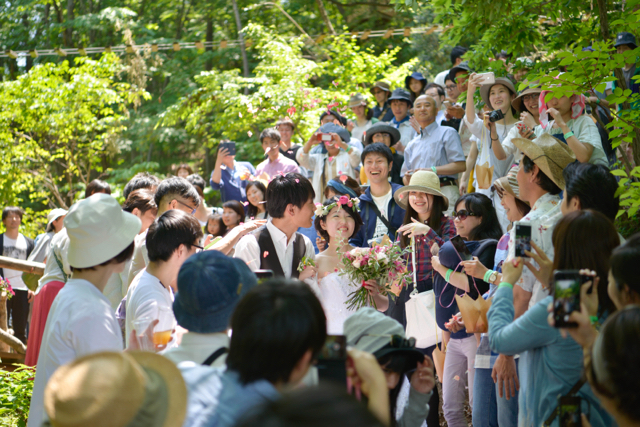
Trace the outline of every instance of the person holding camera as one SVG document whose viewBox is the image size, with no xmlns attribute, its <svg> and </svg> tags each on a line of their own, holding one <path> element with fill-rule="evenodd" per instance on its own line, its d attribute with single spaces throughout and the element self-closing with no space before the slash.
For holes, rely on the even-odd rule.
<svg viewBox="0 0 640 427">
<path fill-rule="evenodd" d="M 325 200 L 324 190 L 328 182 L 333 178 L 344 174 L 355 179 L 357 175 L 355 169 L 360 165 L 360 150 L 348 144 L 351 139 L 349 132 L 344 128 L 333 123 L 326 123 L 321 126 L 317 132 L 313 134 L 297 155 L 297 162 L 303 167 L 313 172 L 312 184 L 315 192 L 315 198 L 314 203 L 321 203 Z M 321 150 L 316 153 L 310 152 L 315 145 L 320 145 Z"/>
<path fill-rule="evenodd" d="M 494 78 L 492 73 L 477 74 L 473 73 L 469 76 L 468 85 L 466 111 L 464 122 L 478 141 L 472 145 L 467 160 L 466 170 L 459 185 L 460 193 L 464 194 L 468 185 L 470 173 L 474 173 L 473 185 L 477 192 L 484 194 L 491 198 L 496 209 L 502 227 L 505 231 L 509 223 L 506 214 L 495 191 L 490 190 L 492 183 L 506 175 L 513 161 L 513 155 L 508 155 L 503 161 L 497 158 L 493 148 L 493 144 L 502 142 L 518 120 L 516 113 L 511 104 L 516 94 L 516 89 L 510 79 L 504 77 Z M 492 111 L 484 113 L 483 121 L 477 119 L 473 99 L 475 91 L 479 87 L 482 100 Z"/>
</svg>

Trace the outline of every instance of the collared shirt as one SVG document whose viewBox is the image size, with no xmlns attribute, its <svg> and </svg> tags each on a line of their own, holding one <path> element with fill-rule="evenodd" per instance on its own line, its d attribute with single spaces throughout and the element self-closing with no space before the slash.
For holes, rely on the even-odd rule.
<svg viewBox="0 0 640 427">
<path fill-rule="evenodd" d="M 292 172 L 296 173 L 300 173 L 300 169 L 295 161 L 288 158 L 283 155 L 279 155 L 277 159 L 273 162 L 268 158 L 261 163 L 256 167 L 256 175 L 258 176 L 265 172 L 270 177 L 268 178 L 273 178 L 279 174 L 286 174 Z"/>
<path fill-rule="evenodd" d="M 122 351 L 123 347 L 121 331 L 109 301 L 91 282 L 79 279 L 70 279 L 60 291 L 54 301 L 48 315 L 39 354 L 28 422 L 28 427 L 40 427 L 44 418 L 44 392 L 46 384 L 56 369 L 61 366 L 83 356 L 103 351 Z"/>
<path fill-rule="evenodd" d="M 445 110 L 439 110 L 436 117 L 435 121 L 440 125 L 442 125 L 442 121 L 445 120 Z"/>
<path fill-rule="evenodd" d="M 465 158 L 458 133 L 452 128 L 438 125 L 437 121 L 432 123 L 422 130 L 421 134 L 417 135 L 405 148 L 404 161 L 400 175 L 404 176 L 408 170 L 413 170 L 421 168 L 428 169 L 434 166 L 441 166 L 456 162 L 464 162 Z M 450 177 L 456 179 L 457 175 L 440 175 Z"/>
<path fill-rule="evenodd" d="M 270 234 L 279 260 L 286 278 L 291 278 L 294 250 L 293 243 L 295 239 L 293 236 L 287 243 L 287 235 L 279 229 L 269 220 L 266 225 L 267 229 Z M 241 259 L 247 264 L 252 271 L 260 269 L 260 261 L 262 256 L 258 242 L 256 238 L 253 234 L 247 234 L 239 240 L 236 245 L 234 257 Z M 315 251 L 310 239 L 303 235 L 305 246 L 305 256 L 315 260 Z"/>
<path fill-rule="evenodd" d="M 252 164 L 248 162 L 238 162 L 234 160 L 234 168 L 230 169 L 224 165 L 221 166 L 221 178 L 219 183 L 215 183 L 211 178 L 210 183 L 211 187 L 215 190 L 220 190 L 221 198 L 223 203 L 230 200 L 237 200 L 242 202 L 246 202 L 246 186 L 249 180 L 242 180 L 243 175 L 248 171 L 250 174 L 255 175 L 256 171 Z"/>
<path fill-rule="evenodd" d="M 193 362 L 197 364 L 201 364 L 216 351 L 221 348 L 229 348 L 229 336 L 224 332 L 203 334 L 201 333 L 189 332 L 182 335 L 181 342 L 179 346 L 165 350 L 161 354 L 175 363 L 176 365 L 182 362 L 189 361 Z M 226 353 L 221 355 L 213 362 L 212 367 L 224 367 L 226 360 Z"/>
<path fill-rule="evenodd" d="M 406 147 L 409 142 L 414 139 L 417 134 L 414 128 L 409 123 L 410 116 L 408 114 L 405 118 L 398 122 L 394 116 L 388 123 L 388 124 L 398 129 L 401 135 L 400 142 Z"/>
<path fill-rule="evenodd" d="M 546 255 L 553 259 L 553 246 L 549 245 L 555 224 L 561 217 L 560 207 L 561 201 L 559 195 L 553 195 L 547 192 L 537 200 L 529 213 L 520 220 L 515 222 L 510 232 L 509 249 L 509 254 L 507 259 L 513 259 L 515 256 L 515 234 L 516 224 L 531 225 L 531 238 L 533 242 L 541 248 Z M 526 267 L 517 283 L 523 290 L 533 293 L 529 303 L 529 308 L 546 296 L 547 292 L 529 269 Z M 532 264 L 538 267 L 534 260 L 531 260 Z M 549 222 L 550 218 L 554 218 L 554 222 Z"/>
<path fill-rule="evenodd" d="M 241 384 L 238 373 L 233 371 L 197 365 L 191 362 L 183 362 L 178 366 L 182 374 L 187 387 L 187 412 L 183 426 L 192 427 L 233 427 L 243 415 L 260 405 L 279 398 L 280 394 L 272 384 L 265 380 L 260 380 L 247 384 Z"/>
<path fill-rule="evenodd" d="M 339 153 L 335 156 L 329 156 L 329 154 L 320 152 L 314 153 L 313 152 L 305 153 L 302 149 L 297 152 L 297 159 L 300 165 L 312 171 L 313 171 L 312 185 L 315 192 L 314 203 L 321 203 L 325 200 L 324 193 L 324 186 L 332 179 L 340 175 L 344 174 L 356 179 L 357 175 L 355 169 L 359 167 L 361 151 L 352 147 L 349 153 L 341 149 Z M 322 177 L 322 167 L 324 167 L 324 183 Z"/>
</svg>

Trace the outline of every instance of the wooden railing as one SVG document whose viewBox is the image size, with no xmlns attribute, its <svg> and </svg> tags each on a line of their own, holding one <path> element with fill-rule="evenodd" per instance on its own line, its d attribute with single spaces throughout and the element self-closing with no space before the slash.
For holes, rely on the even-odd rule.
<svg viewBox="0 0 640 427">
<path fill-rule="evenodd" d="M 45 263 L 22 260 L 1 256 L 0 257 L 0 268 L 6 268 L 14 270 L 42 275 L 44 273 Z"/>
</svg>

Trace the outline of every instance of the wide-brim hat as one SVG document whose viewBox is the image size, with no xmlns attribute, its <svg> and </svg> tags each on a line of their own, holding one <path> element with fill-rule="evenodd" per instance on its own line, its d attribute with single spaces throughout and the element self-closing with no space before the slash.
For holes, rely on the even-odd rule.
<svg viewBox="0 0 640 427">
<path fill-rule="evenodd" d="M 229 257 L 216 250 L 208 250 L 196 254 L 187 259 L 180 268 L 177 281 L 178 290 L 173 303 L 173 311 L 178 324 L 188 330 L 197 333 L 212 333 L 224 331 L 228 328 L 231 316 L 237 304 L 247 292 L 257 285 L 257 279 L 255 275 L 241 259 Z"/>
<path fill-rule="evenodd" d="M 129 352 L 101 352 L 82 357 L 57 369 L 52 376 L 45 389 L 44 406 L 52 425 L 58 427 L 125 427 L 133 424 L 140 427 L 181 427 L 184 421 L 187 405 L 187 390 L 181 373 L 174 363 L 162 356 L 149 352 L 133 351 Z M 137 424 L 134 420 L 142 420 Z"/>
<path fill-rule="evenodd" d="M 456 82 L 455 79 L 457 73 L 461 71 L 465 71 L 469 73 L 473 72 L 473 71 L 470 67 L 468 61 L 464 61 L 462 62 L 456 66 L 452 67 L 449 72 L 449 78 L 454 82 Z"/>
<path fill-rule="evenodd" d="M 139 218 L 130 213 L 123 211 L 117 200 L 110 195 L 102 193 L 97 193 L 78 202 L 71 207 L 65 217 L 64 222 L 69 238 L 68 260 L 70 266 L 77 268 L 88 268 L 104 263 L 119 254 L 131 244 L 141 228 L 141 222 Z"/>
<path fill-rule="evenodd" d="M 398 129 L 382 122 L 378 122 L 366 130 L 365 141 L 365 145 L 371 144 L 373 136 L 377 133 L 386 133 L 390 135 L 391 139 L 390 146 L 394 145 L 401 139 L 401 135 Z"/>
<path fill-rule="evenodd" d="M 427 84 L 427 80 L 422 73 L 418 72 L 413 72 L 412 74 L 405 77 L 405 88 L 410 91 L 410 87 L 409 85 L 412 78 L 419 81 L 423 82 L 423 89 Z"/>
<path fill-rule="evenodd" d="M 622 45 L 628 45 L 626 44 L 633 45 L 635 49 L 637 46 L 636 37 L 632 33 L 626 32 L 621 32 L 617 34 L 615 44 L 614 42 L 614 47 L 616 47 Z"/>
<path fill-rule="evenodd" d="M 390 85 L 388 82 L 384 81 L 377 81 L 371 89 L 370 88 L 370 93 L 375 95 L 374 93 L 374 89 L 377 88 L 382 90 L 386 92 L 390 92 Z"/>
<path fill-rule="evenodd" d="M 448 209 L 449 203 L 448 198 L 441 192 L 440 181 L 438 175 L 431 171 L 421 170 L 416 172 L 411 176 L 409 184 L 397 190 L 394 195 L 394 199 L 399 206 L 406 210 L 408 207 L 408 195 L 404 194 L 412 191 L 417 191 L 442 197 L 444 201 L 445 210 Z"/>
<path fill-rule="evenodd" d="M 334 110 L 324 110 L 320 117 L 320 122 L 322 122 L 322 120 L 325 116 L 330 115 L 334 116 L 343 126 L 347 126 L 347 119 L 338 112 Z"/>
<path fill-rule="evenodd" d="M 50 211 L 47 216 L 47 228 L 53 222 L 59 218 L 60 217 L 67 214 L 68 211 L 64 209 L 58 208 L 57 208 Z"/>
<path fill-rule="evenodd" d="M 296 127 L 294 122 L 288 117 L 284 117 L 286 118 L 282 118 L 276 123 L 275 128 L 277 129 L 282 125 L 287 125 L 291 126 L 292 130 L 295 130 Z"/>
<path fill-rule="evenodd" d="M 364 96 L 360 93 L 355 93 L 355 94 L 351 96 L 349 101 L 348 108 L 357 107 L 362 105 L 366 106 L 366 100 Z"/>
<path fill-rule="evenodd" d="M 351 136 L 347 129 L 344 128 L 333 123 L 328 123 L 321 126 L 318 130 L 318 132 L 325 133 L 335 133 L 339 135 L 343 142 L 349 143 L 351 139 Z"/>
<path fill-rule="evenodd" d="M 347 344 L 356 348 L 359 350 L 371 353 L 378 359 L 391 353 L 402 353 L 414 359 L 416 364 L 420 361 L 424 360 L 424 354 L 415 348 L 407 347 L 402 347 L 396 348 L 389 346 L 390 342 L 391 336 L 396 335 L 405 338 L 405 331 L 401 324 L 397 321 L 370 307 L 365 307 L 360 309 L 344 321 L 344 334 L 347 340 Z"/>
<path fill-rule="evenodd" d="M 504 190 L 507 193 L 521 201 L 529 205 L 529 202 L 522 199 L 520 195 L 519 189 L 519 185 L 517 181 L 517 174 L 519 171 L 519 165 L 514 165 L 508 172 L 506 176 L 500 178 L 494 181 L 494 186 L 498 186 Z"/>
<path fill-rule="evenodd" d="M 524 138 L 513 138 L 512 141 L 517 148 L 526 156 L 534 162 L 546 176 L 550 178 L 560 189 L 564 190 L 565 184 L 562 172 L 566 166 L 576 160 L 575 154 L 571 150 L 568 145 L 555 138 L 547 133 L 544 133 L 532 141 Z"/>
<path fill-rule="evenodd" d="M 492 87 L 496 85 L 502 85 L 508 88 L 514 94 L 518 93 L 513 82 L 509 78 L 503 77 L 497 77 L 493 83 L 487 84 L 483 84 L 480 88 L 480 94 L 485 104 L 486 105 L 492 108 L 489 99 L 489 94 Z"/>
<path fill-rule="evenodd" d="M 413 106 L 413 101 L 411 100 L 411 96 L 409 92 L 407 90 L 400 88 L 398 88 L 393 91 L 391 95 L 388 99 L 388 103 L 394 100 L 401 100 L 406 102 L 409 106 Z"/>
<path fill-rule="evenodd" d="M 528 88 L 520 92 L 515 99 L 511 102 L 512 107 L 516 109 L 517 111 L 522 112 L 523 110 L 523 99 L 522 101 L 523 96 L 531 94 L 537 94 L 539 95 L 542 91 L 543 90 L 539 87 L 535 88 Z"/>
</svg>

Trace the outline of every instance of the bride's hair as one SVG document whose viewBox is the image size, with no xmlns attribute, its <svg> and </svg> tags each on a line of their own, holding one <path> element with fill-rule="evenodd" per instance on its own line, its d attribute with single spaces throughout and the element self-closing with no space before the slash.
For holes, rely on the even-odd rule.
<svg viewBox="0 0 640 427">
<path fill-rule="evenodd" d="M 356 211 L 355 207 L 349 207 L 343 204 L 340 208 L 345 210 L 345 212 L 353 218 L 355 222 L 354 230 L 351 236 L 347 236 L 350 238 L 358 232 L 363 223 L 359 213 Z M 317 233 L 329 244 L 330 238 L 327 231 L 322 228 L 321 223 L 326 223 L 326 216 L 316 216 L 314 223 Z M 327 206 L 338 202 L 339 197 L 334 197 L 324 201 L 323 206 Z M 336 206 L 332 210 L 337 208 L 340 206 Z"/>
</svg>

